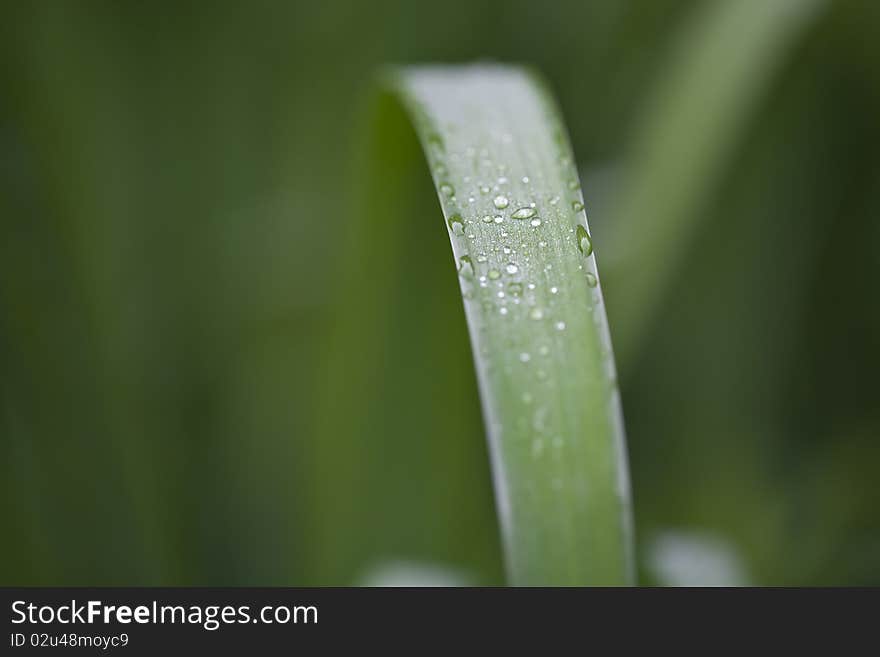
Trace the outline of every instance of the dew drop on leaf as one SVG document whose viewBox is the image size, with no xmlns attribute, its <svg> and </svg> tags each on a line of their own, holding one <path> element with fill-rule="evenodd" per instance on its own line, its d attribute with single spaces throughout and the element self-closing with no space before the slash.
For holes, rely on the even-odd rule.
<svg viewBox="0 0 880 657">
<path fill-rule="evenodd" d="M 459 265 L 458 269 L 460 276 L 468 278 L 473 278 L 474 272 L 472 261 L 469 256 L 465 255 L 459 259 Z"/>
<path fill-rule="evenodd" d="M 445 149 L 443 138 L 436 132 L 432 132 L 427 135 L 427 140 L 430 146 L 437 150 L 442 151 Z"/>
<path fill-rule="evenodd" d="M 543 451 L 544 447 L 543 439 L 539 437 L 534 439 L 533 439 L 531 451 L 533 458 L 538 458 Z"/>
<path fill-rule="evenodd" d="M 519 220 L 528 219 L 535 216 L 537 212 L 534 208 L 528 207 L 523 207 L 518 209 L 511 214 L 511 217 Z"/>
<path fill-rule="evenodd" d="M 496 208 L 501 209 L 508 207 L 509 201 L 507 197 L 502 195 L 494 197 L 493 202 Z"/>
<path fill-rule="evenodd" d="M 580 251 L 586 256 L 590 256 L 593 250 L 591 237 L 583 225 L 578 224 L 576 231 L 576 235 L 577 245 Z"/>
</svg>

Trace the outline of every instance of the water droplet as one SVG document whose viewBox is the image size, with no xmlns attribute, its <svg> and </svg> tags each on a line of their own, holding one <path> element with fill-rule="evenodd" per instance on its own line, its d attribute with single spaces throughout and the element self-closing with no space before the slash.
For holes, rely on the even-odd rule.
<svg viewBox="0 0 880 657">
<path fill-rule="evenodd" d="M 532 456 L 535 458 L 539 457 L 543 451 L 544 447 L 543 439 L 539 437 L 533 440 L 531 450 Z"/>
<path fill-rule="evenodd" d="M 503 223 L 503 217 L 499 215 L 498 215 L 494 217 L 493 220 L 495 224 L 499 224 Z"/>
<path fill-rule="evenodd" d="M 476 258 L 477 262 L 484 263 L 487 261 L 487 256 L 483 254 L 479 254 Z"/>
<path fill-rule="evenodd" d="M 558 293 L 558 287 L 554 286 L 550 288 L 550 292 L 555 295 L 556 294 Z"/>
<path fill-rule="evenodd" d="M 549 353 L 549 347 L 546 345 L 541 345 L 538 350 L 539 354 L 542 356 L 547 356 Z"/>
<path fill-rule="evenodd" d="M 506 246 L 505 245 L 502 249 L 503 253 L 506 255 L 507 255 L 511 254 L 512 250 L 510 247 Z"/>
<path fill-rule="evenodd" d="M 469 256 L 465 255 L 459 259 L 459 265 L 458 270 L 460 275 L 464 277 L 470 278 L 474 275 L 474 271 L 472 261 Z"/>
<path fill-rule="evenodd" d="M 535 209 L 531 207 L 523 207 L 514 211 L 511 215 L 512 218 L 520 220 L 527 219 L 534 217 L 537 213 Z"/>
<path fill-rule="evenodd" d="M 530 225 L 533 227 L 539 227 L 542 223 L 541 219 L 536 217 L 530 221 Z"/>
<path fill-rule="evenodd" d="M 508 290 L 511 295 L 517 297 L 521 295 L 523 290 L 521 283 L 511 282 L 508 286 Z"/>
<path fill-rule="evenodd" d="M 521 362 L 526 363 L 530 361 L 531 357 L 529 353 L 525 352 L 521 353 L 520 352 L 519 359 Z"/>
<path fill-rule="evenodd" d="M 488 224 L 493 222 L 493 217 L 489 215 L 486 215 L 482 217 L 481 221 Z"/>
<path fill-rule="evenodd" d="M 529 313 L 529 317 L 533 320 L 539 320 L 543 318 L 543 309 L 536 307 L 531 309 Z"/>
<path fill-rule="evenodd" d="M 597 278 L 593 273 L 588 271 L 586 274 L 586 280 L 589 287 L 594 288 L 597 286 L 598 282 Z"/>
<path fill-rule="evenodd" d="M 516 274 L 519 270 L 518 266 L 514 263 L 510 263 L 505 268 L 508 274 Z"/>
<path fill-rule="evenodd" d="M 506 307 L 502 307 L 499 312 L 500 312 L 501 315 L 506 315 L 508 314 L 508 310 Z"/>
<path fill-rule="evenodd" d="M 527 184 L 531 181 L 530 180 L 528 176 L 523 176 L 522 179 L 521 178 L 523 184 Z"/>
<path fill-rule="evenodd" d="M 499 271 L 495 269 L 491 269 L 490 271 L 489 269 L 488 275 L 489 279 L 493 280 L 497 280 L 502 275 Z"/>
<path fill-rule="evenodd" d="M 438 133 L 432 132 L 428 134 L 427 139 L 428 144 L 440 150 L 444 150 L 444 143 L 442 137 Z"/>
<path fill-rule="evenodd" d="M 540 248 L 544 248 L 547 246 L 547 242 L 545 241 L 540 241 L 538 245 L 539 245 Z"/>
<path fill-rule="evenodd" d="M 580 212 L 585 209 L 584 208 L 584 204 L 581 202 L 577 200 L 576 200 L 572 202 L 572 208 L 574 212 Z"/>
<path fill-rule="evenodd" d="M 569 189 L 573 190 L 577 190 L 579 187 L 579 182 L 575 177 L 568 182 L 568 185 Z"/>
<path fill-rule="evenodd" d="M 442 182 L 439 186 L 440 191 L 446 196 L 450 197 L 454 195 L 455 191 L 452 185 L 446 182 Z"/>
<path fill-rule="evenodd" d="M 489 186 L 485 185 L 482 185 L 480 188 L 480 192 L 483 194 L 487 194 L 491 191 L 490 190 Z"/>
<path fill-rule="evenodd" d="M 536 432 L 541 433 L 545 431 L 546 427 L 547 411 L 546 407 L 541 406 L 535 409 L 532 420 L 532 427 Z"/>
<path fill-rule="evenodd" d="M 449 217 L 448 223 L 451 230 L 455 235 L 462 235 L 464 231 L 464 224 L 461 216 L 456 214 Z"/>
<path fill-rule="evenodd" d="M 564 331 L 566 327 L 566 325 L 564 321 L 557 321 L 555 325 L 556 330 L 560 331 Z"/>
<path fill-rule="evenodd" d="M 576 231 L 576 239 L 579 250 L 586 256 L 592 255 L 593 247 L 591 237 L 583 225 L 578 224 Z"/>
<path fill-rule="evenodd" d="M 497 195 L 493 200 L 494 206 L 499 209 L 503 209 L 509 206 L 509 201 L 507 197 L 502 195 Z"/>
</svg>

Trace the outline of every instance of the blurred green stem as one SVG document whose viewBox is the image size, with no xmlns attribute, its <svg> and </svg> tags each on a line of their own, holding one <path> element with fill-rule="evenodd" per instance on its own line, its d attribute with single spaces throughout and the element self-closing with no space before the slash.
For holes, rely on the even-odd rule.
<svg viewBox="0 0 880 657">
<path fill-rule="evenodd" d="M 700 206 L 720 176 L 749 119 L 787 55 L 826 4 L 823 0 L 712 0 L 695 15 L 680 35 L 671 62 L 659 76 L 658 91 L 644 109 L 644 118 L 636 132 L 621 186 L 620 203 L 609 223 L 608 241 L 616 245 L 615 278 L 622 282 L 611 303 L 615 340 L 624 368 L 632 360 L 669 283 L 690 244 L 691 235 L 700 224 Z"/>
</svg>

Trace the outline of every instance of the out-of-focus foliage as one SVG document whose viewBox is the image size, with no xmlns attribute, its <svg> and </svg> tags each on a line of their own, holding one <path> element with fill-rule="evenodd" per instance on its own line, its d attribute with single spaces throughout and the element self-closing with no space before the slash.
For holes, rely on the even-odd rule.
<svg viewBox="0 0 880 657">
<path fill-rule="evenodd" d="M 880 10 L 868 2 L 830 2 L 790 40 L 695 199 L 693 230 L 674 243 L 644 327 L 626 326 L 630 313 L 614 299 L 625 299 L 629 272 L 652 263 L 628 258 L 627 218 L 627 158 L 638 151 L 688 38 L 707 12 L 704 2 L 674 0 L 609 2 L 282 3 L 6 3 L 0 11 L 0 520 L 0 584 L 307 584 L 363 581 L 385 563 L 428 563 L 482 583 L 500 582 L 500 554 L 479 411 L 464 324 L 439 212 L 413 220 L 437 224 L 437 238 L 406 263 L 382 313 L 402 327 L 429 304 L 446 318 L 395 333 L 382 349 L 390 361 L 351 360 L 351 377 L 395 390 L 400 403 L 340 439 L 335 452 L 311 440 L 323 414 L 353 412 L 363 400 L 341 398 L 333 409 L 323 400 L 325 340 L 346 297 L 337 285 L 340 249 L 354 221 L 352 167 L 369 75 L 385 62 L 500 60 L 532 63 L 551 80 L 573 137 L 603 279 L 613 333 L 638 335 L 621 377 L 645 583 L 662 577 L 649 558 L 661 539 L 665 563 L 682 564 L 668 546 L 698 544 L 664 537 L 706 535 L 712 548 L 746 581 L 777 584 L 880 583 L 880 402 L 880 311 L 875 299 L 880 263 Z M 665 138 L 679 149 L 701 132 L 686 122 Z M 430 368 L 430 389 L 409 389 L 405 376 L 415 368 Z M 449 427 L 442 441 L 421 439 L 435 426 Z M 430 283 L 431 298 L 412 297 Z"/>
</svg>

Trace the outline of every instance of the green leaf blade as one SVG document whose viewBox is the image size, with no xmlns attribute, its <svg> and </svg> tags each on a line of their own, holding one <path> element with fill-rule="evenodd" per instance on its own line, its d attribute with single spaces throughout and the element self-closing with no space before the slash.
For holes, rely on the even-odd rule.
<svg viewBox="0 0 880 657">
<path fill-rule="evenodd" d="M 409 112 L 425 152 L 442 207 L 461 284 L 483 406 L 509 581 L 518 585 L 579 584 L 625 584 L 633 581 L 631 513 L 623 428 L 608 327 L 577 174 L 565 130 L 549 94 L 534 76 L 512 67 L 474 66 L 459 68 L 421 67 L 402 70 L 390 77 L 390 86 Z M 430 225 L 425 224 L 425 239 L 434 239 Z"/>
</svg>

